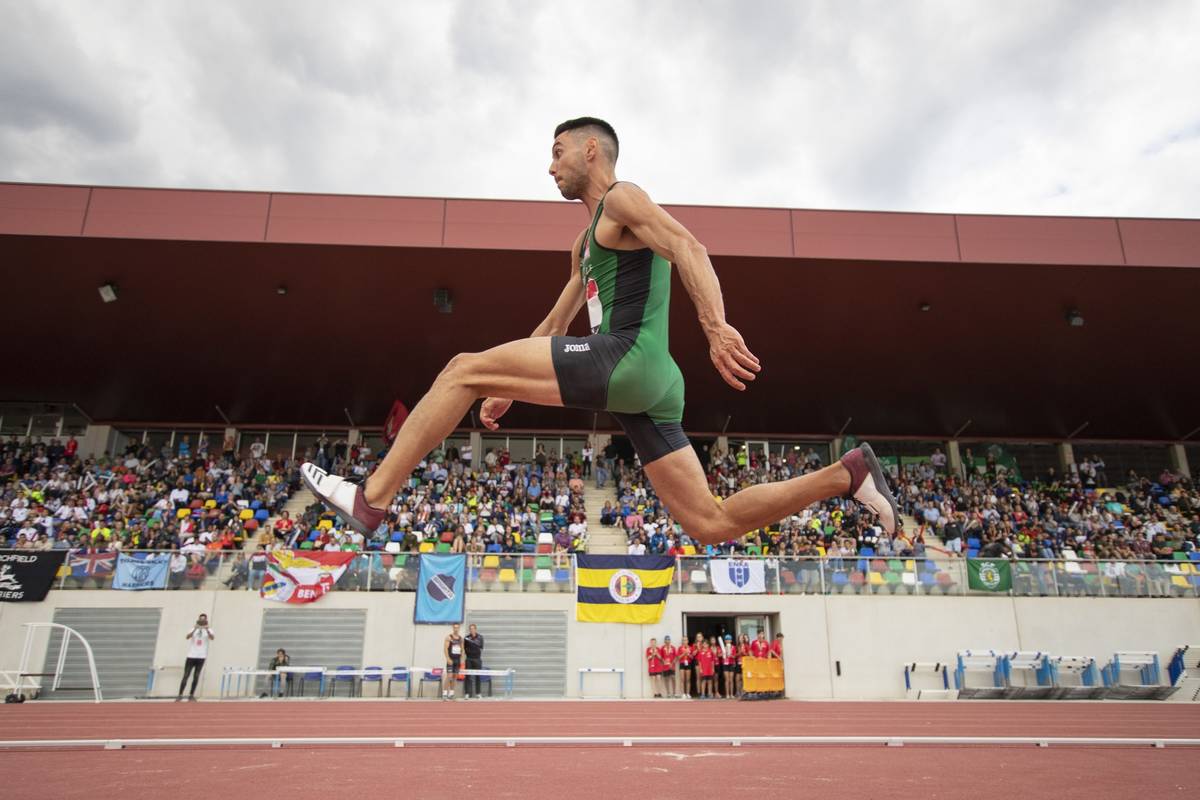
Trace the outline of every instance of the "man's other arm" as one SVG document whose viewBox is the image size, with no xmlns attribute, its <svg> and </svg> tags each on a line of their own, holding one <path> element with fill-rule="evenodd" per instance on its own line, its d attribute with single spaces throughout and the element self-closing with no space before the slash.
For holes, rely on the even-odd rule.
<svg viewBox="0 0 1200 800">
<path fill-rule="evenodd" d="M 696 308 L 700 324 L 709 342 L 711 360 L 727 384 L 740 391 L 746 388 L 742 380 L 753 380 L 760 367 L 758 358 L 749 351 L 740 333 L 726 322 L 722 295 L 719 282 L 705 248 L 687 229 L 651 200 L 641 188 L 629 183 L 619 183 L 606 195 L 605 214 L 631 231 L 645 245 L 677 267 L 682 281 Z"/>
<path fill-rule="evenodd" d="M 565 335 L 570 323 L 582 307 L 585 299 L 583 283 L 579 278 L 580 262 L 580 247 L 588 229 L 584 229 L 577 237 L 571 249 L 571 269 L 568 280 L 555 304 L 545 319 L 534 330 L 530 337 Z"/>
</svg>

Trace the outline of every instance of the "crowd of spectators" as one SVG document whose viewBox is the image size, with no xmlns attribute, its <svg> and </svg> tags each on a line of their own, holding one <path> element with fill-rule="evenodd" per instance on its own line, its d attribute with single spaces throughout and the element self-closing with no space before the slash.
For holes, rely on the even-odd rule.
<svg viewBox="0 0 1200 800">
<path fill-rule="evenodd" d="M 912 465 L 897 476 L 897 491 L 904 511 L 914 517 L 919 532 L 940 539 L 951 553 L 1026 559 L 1141 560 L 1174 560 L 1177 554 L 1195 551 L 1200 543 L 1200 496 L 1191 480 L 1164 469 L 1155 479 L 1129 472 L 1123 480 L 1111 481 L 1105 463 L 1098 456 L 1083 456 L 1064 476 L 1051 469 L 1042 477 L 1024 478 L 998 464 L 993 454 L 977 459 L 966 449 L 962 463 L 969 466 L 957 472 L 930 464 Z"/>
<path fill-rule="evenodd" d="M 891 477 L 903 511 L 916 521 L 893 536 L 885 535 L 872 514 L 853 500 L 834 499 L 815 504 L 769 528 L 748 532 L 731 532 L 731 540 L 718 545 L 698 546 L 670 516 L 637 464 L 615 461 L 616 497 L 601 509 L 601 524 L 621 526 L 627 533 L 629 554 L 719 555 L 730 554 L 851 557 L 868 547 L 876 558 L 917 558 L 969 553 L 992 557 L 1117 560 L 1171 560 L 1200 547 L 1200 494 L 1189 480 L 1166 469 L 1154 479 L 1130 472 L 1122 483 L 1110 485 L 1105 463 L 1098 456 L 1082 457 L 1064 477 L 1051 470 L 1041 479 L 1025 480 L 998 462 L 994 450 L 977 459 L 966 449 L 962 462 L 971 466 L 954 475 L 940 447 L 926 461 L 894 468 Z M 722 499 L 749 485 L 792 478 L 822 468 L 823 460 L 814 449 L 767 455 L 744 448 L 731 453 L 712 452 L 706 472 L 713 495 Z"/>
<path fill-rule="evenodd" d="M 453 553 L 499 553 L 532 551 L 546 532 L 552 537 L 552 553 L 564 554 L 587 548 L 587 515 L 584 505 L 583 462 L 579 454 L 549 455 L 541 444 L 528 463 L 514 463 L 507 449 L 487 449 L 477 469 L 471 466 L 471 452 L 452 447 L 435 451 L 417 465 L 407 482 L 389 504 L 384 522 L 367 538 L 332 526 L 319 528 L 322 516 L 328 516 L 318 503 L 308 509 L 293 531 L 276 525 L 275 538 L 285 546 L 298 547 L 316 533 L 315 549 L 340 549 L 339 541 L 349 539 L 358 550 L 385 550 L 393 554 L 419 552 L 425 544 Z M 368 450 L 351 450 L 348 473 L 366 478 L 379 462 Z"/>
<path fill-rule="evenodd" d="M 600 516 L 603 525 L 620 525 L 627 533 L 629 554 L 718 555 L 851 556 L 867 545 L 880 555 L 910 558 L 925 557 L 925 544 L 919 532 L 904 530 L 894 537 L 886 535 L 870 512 L 853 500 L 837 498 L 818 503 L 766 528 L 748 532 L 730 532 L 730 540 L 719 544 L 699 545 L 686 533 L 660 501 L 639 465 L 617 459 L 612 471 L 616 479 L 617 500 L 606 502 Z M 813 448 L 769 454 L 742 448 L 732 452 L 710 451 L 707 472 L 709 487 L 715 497 L 723 499 L 749 486 L 770 481 L 788 480 L 823 468 L 823 459 Z"/>
<path fill-rule="evenodd" d="M 127 550 L 175 550 L 188 554 L 237 549 L 261 521 L 244 512 L 252 506 L 277 512 L 300 483 L 295 463 L 269 456 L 258 441 L 244 455 L 235 453 L 231 441 L 221 450 L 210 449 L 207 439 L 194 445 L 186 435 L 173 447 L 130 444 L 120 457 L 80 459 L 77 439 L 9 439 L 0 444 L 0 545 L 14 549 Z"/>
</svg>

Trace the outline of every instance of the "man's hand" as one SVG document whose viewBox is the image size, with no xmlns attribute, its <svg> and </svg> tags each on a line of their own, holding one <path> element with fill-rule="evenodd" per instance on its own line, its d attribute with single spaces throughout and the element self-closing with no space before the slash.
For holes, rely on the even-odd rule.
<svg viewBox="0 0 1200 800">
<path fill-rule="evenodd" d="M 728 323 L 721 323 L 709 337 L 710 347 L 710 357 L 715 367 L 727 384 L 740 391 L 744 391 L 746 386 L 739 378 L 750 381 L 754 380 L 761 368 L 758 358 L 749 351 L 740 333 Z"/>
<path fill-rule="evenodd" d="M 513 401 L 506 399 L 492 398 L 488 397 L 483 403 L 481 409 L 481 420 L 487 429 L 494 431 L 498 430 L 499 426 L 497 421 L 501 416 L 507 412 Z"/>
</svg>

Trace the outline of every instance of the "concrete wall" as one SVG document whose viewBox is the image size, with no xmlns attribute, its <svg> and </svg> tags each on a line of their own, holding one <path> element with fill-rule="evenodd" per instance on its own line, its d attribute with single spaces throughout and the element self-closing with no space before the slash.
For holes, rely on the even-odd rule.
<svg viewBox="0 0 1200 800">
<path fill-rule="evenodd" d="M 568 611 L 567 694 L 577 694 L 579 667 L 623 667 L 626 671 L 626 697 L 650 695 L 642 655 L 647 639 L 669 634 L 677 641 L 683 630 L 683 614 L 776 614 L 786 642 L 785 675 L 789 696 L 797 698 L 902 698 L 902 665 L 911 661 L 950 660 L 959 649 L 1036 649 L 1064 655 L 1089 655 L 1106 662 L 1115 650 L 1156 650 L 1165 663 L 1177 646 L 1200 641 L 1200 599 L 944 597 L 670 595 L 661 624 L 650 626 L 575 623 L 572 595 L 469 593 L 468 609 Z M 252 666 L 258 651 L 263 609 L 279 607 L 247 591 L 167 591 L 130 593 L 107 590 L 53 591 L 43 604 L 0 603 L 0 670 L 16 670 L 24 638 L 23 621 L 51 621 L 57 607 L 149 606 L 163 609 L 154 665 L 171 667 L 160 675 L 155 694 L 171 694 L 176 688 L 185 654 L 185 636 L 200 611 L 209 614 L 216 637 L 202 683 L 202 694 L 217 695 L 222 666 Z M 437 666 L 447 627 L 413 625 L 414 593 L 335 592 L 318 601 L 324 608 L 363 608 L 368 611 L 363 664 Z M 585 689 L 587 695 L 615 694 L 615 678 L 591 676 Z M 34 663 L 40 665 L 45 646 L 43 638 Z"/>
</svg>

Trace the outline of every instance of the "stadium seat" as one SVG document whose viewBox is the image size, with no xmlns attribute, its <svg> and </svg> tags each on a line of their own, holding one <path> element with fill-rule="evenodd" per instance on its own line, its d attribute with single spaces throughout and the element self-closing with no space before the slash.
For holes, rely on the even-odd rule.
<svg viewBox="0 0 1200 800">
<path fill-rule="evenodd" d="M 689 577 L 690 583 L 696 587 L 697 591 L 704 591 L 704 587 L 706 587 L 708 583 L 708 577 L 704 569 L 693 569 Z"/>
<path fill-rule="evenodd" d="M 418 548 L 419 553 L 430 553 L 434 552 L 434 544 L 431 542 L 422 542 Z"/>
<path fill-rule="evenodd" d="M 539 554 L 548 554 L 553 552 L 553 548 L 552 545 L 546 544 L 538 544 L 535 552 Z"/>
<path fill-rule="evenodd" d="M 427 672 L 423 672 L 418 684 L 418 697 L 423 696 L 423 689 L 425 684 L 433 682 L 439 691 L 441 688 L 444 671 L 444 668 L 437 668 Z"/>
<path fill-rule="evenodd" d="M 836 571 L 831 574 L 830 583 L 832 589 L 832 593 L 844 593 L 850 581 L 846 573 L 842 571 Z"/>
<path fill-rule="evenodd" d="M 982 543 L 980 539 L 976 537 L 968 537 L 967 542 L 968 548 L 978 551 L 982 547 Z"/>
<path fill-rule="evenodd" d="M 198 499 L 193 499 L 189 505 L 189 508 L 194 510 L 203 508 L 204 504 L 202 500 Z"/>
<path fill-rule="evenodd" d="M 545 544 L 553 545 L 554 539 L 553 534 L 546 532 L 548 533 L 540 533 L 538 536 L 537 541 L 538 545 Z"/>
<path fill-rule="evenodd" d="M 248 508 L 244 508 L 239 513 L 239 519 L 245 520 L 253 518 L 254 512 Z"/>
<path fill-rule="evenodd" d="M 435 551 L 440 554 L 450 553 L 452 549 L 452 544 L 444 542 L 440 542 L 436 544 Z"/>
<path fill-rule="evenodd" d="M 479 577 L 480 583 L 483 584 L 488 588 L 497 582 L 497 570 L 493 568 L 486 568 L 481 570 Z"/>
<path fill-rule="evenodd" d="M 259 521 L 255 519 L 251 519 L 244 522 L 243 527 L 244 531 L 253 531 L 259 529 Z"/>
<path fill-rule="evenodd" d="M 176 517 L 179 519 L 184 519 L 191 516 L 191 511 L 186 508 L 180 508 L 176 513 Z"/>
<path fill-rule="evenodd" d="M 555 583 L 565 585 L 570 583 L 571 579 L 570 569 L 555 569 L 554 576 Z"/>
<path fill-rule="evenodd" d="M 517 584 L 517 575 L 514 569 L 510 568 L 504 568 L 499 571 L 498 581 L 507 591 Z"/>
<path fill-rule="evenodd" d="M 390 538 L 390 542 L 401 543 L 404 539 L 404 533 L 397 531 L 391 534 Z"/>
<path fill-rule="evenodd" d="M 483 567 L 486 568 L 495 569 L 499 568 L 500 562 L 499 557 L 495 555 L 486 555 L 483 560 Z"/>
<path fill-rule="evenodd" d="M 537 569 L 534 574 L 533 581 L 534 583 L 541 584 L 553 583 L 554 579 L 550 569 Z"/>
<path fill-rule="evenodd" d="M 447 530 L 440 535 L 439 540 L 442 543 L 451 544 L 454 539 L 454 535 L 452 531 Z"/>
<path fill-rule="evenodd" d="M 320 529 L 326 530 L 332 528 L 332 519 L 324 518 L 318 521 L 317 528 Z"/>
<path fill-rule="evenodd" d="M 312 550 L 314 545 L 312 541 L 308 541 L 306 540 L 300 544 L 299 549 L 304 550 Z"/>
<path fill-rule="evenodd" d="M 270 515 L 268 509 L 259 509 L 254 513 L 254 518 L 260 522 L 264 522 L 268 520 Z"/>
<path fill-rule="evenodd" d="M 387 682 L 387 696 L 391 697 L 391 687 L 393 682 L 404 682 L 406 689 L 405 697 L 410 696 L 410 684 L 411 674 L 407 667 L 394 667 L 389 676 Z"/>
<path fill-rule="evenodd" d="M 262 506 L 261 501 L 257 500 L 253 500 L 255 501 L 250 502 L 249 506 L 250 510 L 255 511 L 259 510 Z"/>
<path fill-rule="evenodd" d="M 204 502 L 204 508 L 209 509 L 215 509 L 217 506 L 216 500 L 210 499 Z"/>
<path fill-rule="evenodd" d="M 362 685 L 368 682 L 376 682 L 378 685 L 378 692 L 377 696 L 382 697 L 383 693 L 383 672 L 382 667 L 374 666 L 368 666 L 363 668 L 366 673 L 360 678 L 360 696 L 362 696 Z"/>
</svg>

